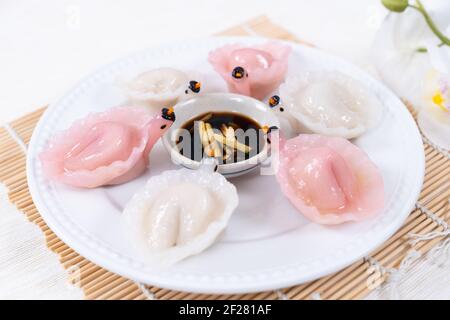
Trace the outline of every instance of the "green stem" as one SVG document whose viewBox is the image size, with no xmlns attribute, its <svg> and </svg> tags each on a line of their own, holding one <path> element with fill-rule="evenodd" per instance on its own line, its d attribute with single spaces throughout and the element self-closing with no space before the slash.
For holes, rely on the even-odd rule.
<svg viewBox="0 0 450 320">
<path fill-rule="evenodd" d="M 437 27 L 432 19 L 422 4 L 420 0 L 416 0 L 416 2 L 417 6 L 413 5 L 408 6 L 420 12 L 423 16 L 424 17 L 427 24 L 435 35 L 443 42 L 441 43 L 450 46 L 450 39 L 445 36 Z"/>
</svg>

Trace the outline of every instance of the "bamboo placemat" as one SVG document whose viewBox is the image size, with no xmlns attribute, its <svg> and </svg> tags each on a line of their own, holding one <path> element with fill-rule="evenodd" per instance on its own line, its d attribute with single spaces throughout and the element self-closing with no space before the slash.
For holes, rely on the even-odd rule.
<svg viewBox="0 0 450 320">
<path fill-rule="evenodd" d="M 450 185 L 450 160 L 448 152 L 435 147 L 424 137 L 424 150 L 426 157 L 426 173 L 423 188 L 415 209 L 411 213 L 401 229 L 381 247 L 366 257 L 339 272 L 305 284 L 278 290 L 253 294 L 231 295 L 212 295 L 178 292 L 139 284 L 101 268 L 78 254 L 59 239 L 48 227 L 33 204 L 27 184 L 25 163 L 26 147 L 30 140 L 34 127 L 45 109 L 45 107 L 16 120 L 0 128 L 0 181 L 9 188 L 9 198 L 26 216 L 28 220 L 39 226 L 44 234 L 49 248 L 58 254 L 61 263 L 68 271 L 70 281 L 82 288 L 87 299 L 312 299 L 361 299 L 386 279 L 393 268 L 397 268 L 408 252 L 414 249 L 424 254 L 444 238 L 448 233 Z M 300 42 L 293 35 L 271 22 L 265 17 L 260 17 L 226 31 L 220 35 L 257 35 Z M 410 234 L 431 234 L 433 239 L 411 243 Z"/>
</svg>

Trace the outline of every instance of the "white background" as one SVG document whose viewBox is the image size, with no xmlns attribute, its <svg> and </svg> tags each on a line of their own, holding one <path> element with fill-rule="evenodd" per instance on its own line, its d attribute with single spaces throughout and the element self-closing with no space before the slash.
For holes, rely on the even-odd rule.
<svg viewBox="0 0 450 320">
<path fill-rule="evenodd" d="M 374 34 L 386 12 L 379 0 L 186 0 L 38 0 L 0 0 L 0 124 L 14 119 L 55 100 L 82 77 L 99 66 L 128 53 L 148 47 L 156 43 L 170 39 L 197 38 L 215 33 L 259 15 L 264 14 L 299 37 L 323 49 L 363 66 L 368 64 L 367 54 Z"/>
</svg>

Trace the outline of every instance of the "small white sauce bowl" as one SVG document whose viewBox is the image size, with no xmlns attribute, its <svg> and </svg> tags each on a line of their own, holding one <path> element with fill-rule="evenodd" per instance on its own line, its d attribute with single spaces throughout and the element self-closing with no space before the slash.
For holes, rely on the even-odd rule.
<svg viewBox="0 0 450 320">
<path fill-rule="evenodd" d="M 162 138 L 164 145 L 169 152 L 174 163 L 190 169 L 199 169 L 200 163 L 180 154 L 176 147 L 175 142 L 179 135 L 179 129 L 188 121 L 202 114 L 210 112 L 226 112 L 237 113 L 251 118 L 261 126 L 275 126 L 279 127 L 279 122 L 274 112 L 270 110 L 269 106 L 260 101 L 250 97 L 236 94 L 226 93 L 211 93 L 201 95 L 175 105 L 174 109 L 176 120 L 169 130 Z M 246 173 L 258 167 L 264 161 L 268 158 L 270 145 L 266 142 L 259 153 L 245 160 L 232 163 L 219 164 L 217 171 L 227 177 L 235 177 Z"/>
</svg>

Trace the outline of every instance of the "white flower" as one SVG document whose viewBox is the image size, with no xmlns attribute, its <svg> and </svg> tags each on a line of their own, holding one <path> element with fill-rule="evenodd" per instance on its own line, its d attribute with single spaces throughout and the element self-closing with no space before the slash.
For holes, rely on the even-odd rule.
<svg viewBox="0 0 450 320">
<path fill-rule="evenodd" d="M 427 84 L 423 90 L 424 94 L 421 103 L 421 107 L 418 116 L 418 122 L 422 131 L 428 139 L 438 146 L 446 150 L 450 150 L 450 75 L 447 73 L 440 73 L 435 72 L 428 75 L 428 79 Z"/>
<path fill-rule="evenodd" d="M 408 8 L 402 13 L 390 13 L 385 20 L 376 35 L 372 51 L 373 62 L 382 80 L 401 97 L 409 101 L 419 112 L 419 125 L 423 133 L 433 142 L 442 148 L 450 149 L 450 46 L 440 45 L 441 40 L 431 31 L 424 18 L 416 9 Z M 450 0 L 429 0 L 424 3 L 426 9 L 438 28 L 448 37 L 450 36 Z"/>
<path fill-rule="evenodd" d="M 432 66 L 435 70 L 439 70 L 442 73 L 446 74 L 450 76 L 450 46 L 439 46 L 439 42 L 428 39 L 425 44 L 429 57 Z M 445 32 L 446 35 L 450 35 L 450 25 Z M 450 7 L 449 10 L 450 12 Z"/>
</svg>

